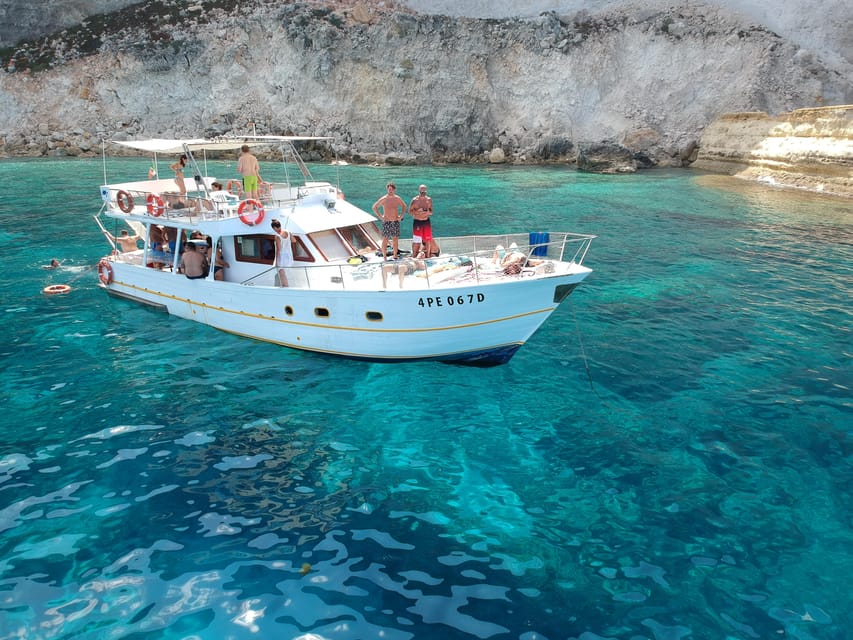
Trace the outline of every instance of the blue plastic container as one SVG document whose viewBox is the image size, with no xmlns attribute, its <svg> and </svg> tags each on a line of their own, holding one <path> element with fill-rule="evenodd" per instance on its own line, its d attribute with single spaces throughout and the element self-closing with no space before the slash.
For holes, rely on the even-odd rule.
<svg viewBox="0 0 853 640">
<path fill-rule="evenodd" d="M 549 232 L 530 232 L 529 237 L 529 241 L 532 248 L 532 255 L 535 256 L 542 257 L 546 256 L 548 247 L 546 246 L 549 241 Z"/>
</svg>

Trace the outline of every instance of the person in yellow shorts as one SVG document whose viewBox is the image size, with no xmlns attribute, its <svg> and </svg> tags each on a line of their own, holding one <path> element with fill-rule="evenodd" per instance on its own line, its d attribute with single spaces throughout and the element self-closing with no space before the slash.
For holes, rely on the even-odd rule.
<svg viewBox="0 0 853 640">
<path fill-rule="evenodd" d="M 258 199 L 259 164 L 257 158 L 251 153 L 248 145 L 243 145 L 237 167 L 237 172 L 243 176 L 243 188 L 245 199 Z"/>
</svg>

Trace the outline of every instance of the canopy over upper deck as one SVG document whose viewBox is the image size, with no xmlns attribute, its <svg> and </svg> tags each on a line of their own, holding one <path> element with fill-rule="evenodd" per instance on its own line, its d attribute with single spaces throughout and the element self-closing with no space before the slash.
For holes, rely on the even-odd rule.
<svg viewBox="0 0 853 640">
<path fill-rule="evenodd" d="M 206 139 L 202 138 L 184 139 L 164 139 L 160 138 L 141 140 L 109 140 L 110 143 L 150 153 L 169 154 L 184 153 L 187 149 L 191 151 L 204 150 L 226 151 L 240 149 L 244 144 L 252 148 L 292 142 L 333 140 L 333 137 L 309 136 L 246 136 L 244 137 L 226 137 Z"/>
</svg>

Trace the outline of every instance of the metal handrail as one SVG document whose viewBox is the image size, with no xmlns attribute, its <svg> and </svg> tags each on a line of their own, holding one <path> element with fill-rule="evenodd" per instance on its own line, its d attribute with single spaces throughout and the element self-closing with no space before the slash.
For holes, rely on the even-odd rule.
<svg viewBox="0 0 853 640">
<path fill-rule="evenodd" d="M 431 282 L 431 268 L 453 263 L 457 259 L 459 266 L 466 266 L 469 262 L 476 283 L 507 275 L 494 263 L 497 244 L 507 247 L 515 243 L 515 249 L 525 256 L 522 266 L 526 268 L 531 261 L 554 262 L 568 262 L 572 264 L 581 265 L 588 252 L 592 240 L 598 236 L 593 235 L 566 233 L 551 234 L 555 239 L 548 242 L 530 244 L 528 236 L 521 234 L 436 238 L 442 248 L 442 256 L 420 259 L 425 268 L 419 270 L 425 272 L 423 279 L 427 289 L 435 288 L 439 284 Z M 327 289 L 330 282 L 345 290 L 348 283 L 380 276 L 383 265 L 391 265 L 395 262 L 367 262 L 357 265 L 346 264 L 294 265 L 287 267 L 288 279 L 294 289 L 311 289 L 317 285 Z M 279 267 L 273 265 L 243 281 L 239 284 L 254 286 L 264 280 L 269 280 L 269 273 L 275 274 Z M 545 248 L 545 255 L 534 254 L 536 248 Z M 482 247 L 487 244 L 491 247 L 487 249 L 465 250 L 467 248 Z M 263 282 L 261 286 L 273 286 L 268 282 Z M 401 263 L 416 258 L 405 258 Z M 518 240 L 524 240 L 525 244 L 519 244 Z M 571 259 L 565 259 L 570 252 Z"/>
</svg>

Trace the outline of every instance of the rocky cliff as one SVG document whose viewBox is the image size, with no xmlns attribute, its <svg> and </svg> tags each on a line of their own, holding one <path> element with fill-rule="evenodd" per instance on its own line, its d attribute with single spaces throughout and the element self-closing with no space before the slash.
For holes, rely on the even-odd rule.
<svg viewBox="0 0 853 640">
<path fill-rule="evenodd" d="M 303 2 L 212 0 L 189 4 L 172 0 L 148 0 L 87 21 L 59 35 L 24 42 L 4 51 L 6 73 L 0 73 L 0 150 L 10 154 L 75 154 L 96 152 L 102 138 L 129 136 L 189 136 L 247 132 L 333 135 L 338 153 L 357 160 L 401 162 L 510 160 L 515 161 L 574 161 L 583 150 L 603 144 L 622 150 L 636 166 L 679 165 L 687 160 L 706 126 L 722 113 L 752 111 L 777 113 L 808 106 L 853 102 L 853 85 L 842 54 L 835 65 L 801 45 L 724 8 L 689 3 L 629 5 L 599 2 L 600 11 L 547 12 L 524 19 L 449 16 L 422 12 L 427 3 Z"/>
<path fill-rule="evenodd" d="M 702 138 L 695 166 L 702 169 L 726 173 L 740 177 L 775 184 L 844 196 L 853 197 L 853 106 L 798 110 L 790 113 L 773 116 L 763 113 L 740 113 L 728 114 L 712 122 L 706 129 Z"/>
</svg>

